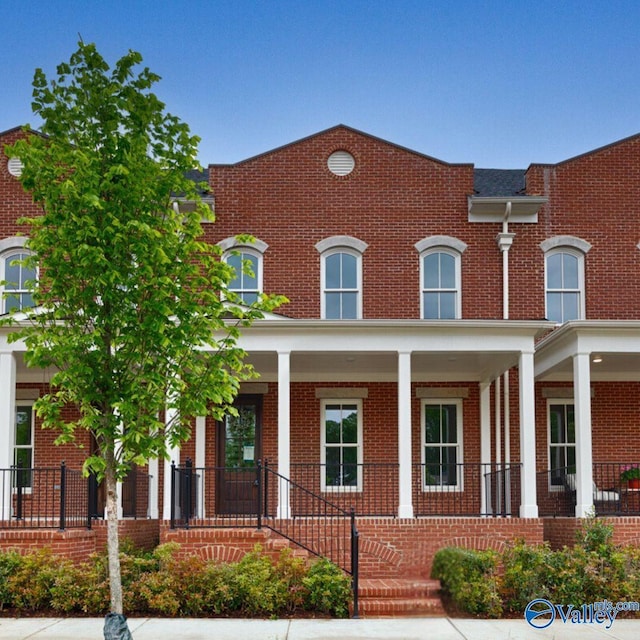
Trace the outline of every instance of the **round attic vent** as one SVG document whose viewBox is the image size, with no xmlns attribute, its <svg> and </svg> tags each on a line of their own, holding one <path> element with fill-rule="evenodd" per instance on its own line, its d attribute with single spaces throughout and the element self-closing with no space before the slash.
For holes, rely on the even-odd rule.
<svg viewBox="0 0 640 640">
<path fill-rule="evenodd" d="M 15 157 L 11 157 L 8 162 L 8 170 L 10 174 L 18 178 L 22 173 L 23 165 L 19 158 Z"/>
<path fill-rule="evenodd" d="M 348 151 L 341 150 L 333 153 L 328 157 L 327 165 L 330 171 L 334 174 L 340 176 L 344 176 L 350 174 L 353 170 L 355 166 L 355 159 Z"/>
</svg>

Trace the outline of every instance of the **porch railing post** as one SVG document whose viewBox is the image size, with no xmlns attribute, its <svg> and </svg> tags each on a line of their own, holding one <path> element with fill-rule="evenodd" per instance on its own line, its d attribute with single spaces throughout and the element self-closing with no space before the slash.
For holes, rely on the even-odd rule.
<svg viewBox="0 0 640 640">
<path fill-rule="evenodd" d="M 359 591 L 359 533 L 356 526 L 355 510 L 352 506 L 350 515 L 351 527 L 351 569 L 352 579 L 353 601 L 353 618 L 359 618 L 359 613 L 358 593 Z"/>
<path fill-rule="evenodd" d="M 183 504 L 183 508 L 186 513 L 185 519 L 185 523 L 187 530 L 189 527 L 189 521 L 192 516 L 192 462 L 190 458 L 187 458 L 185 465 L 185 483 L 184 491 L 182 491 Z"/>
<path fill-rule="evenodd" d="M 65 461 L 62 461 L 60 468 L 60 510 L 59 529 L 63 531 L 66 527 L 66 466 Z"/>
<path fill-rule="evenodd" d="M 258 458 L 256 466 L 256 479 L 255 483 L 257 490 L 257 501 L 256 505 L 257 517 L 257 529 L 261 531 L 262 525 L 262 472 L 262 462 Z"/>
<path fill-rule="evenodd" d="M 171 475 L 170 482 L 171 489 L 170 520 L 170 528 L 175 530 L 176 526 L 175 520 L 176 518 L 175 508 L 176 488 L 176 472 L 175 461 L 172 461 L 170 475 Z"/>
<path fill-rule="evenodd" d="M 264 469 L 263 488 L 264 492 L 263 496 L 263 500 L 264 516 L 268 518 L 269 510 L 268 512 L 269 493 L 268 489 L 269 485 L 268 460 L 269 459 L 265 459 L 264 464 Z"/>
<path fill-rule="evenodd" d="M 11 475 L 15 478 L 16 488 L 16 512 L 15 517 L 17 520 L 21 520 L 23 516 L 22 512 L 23 506 L 23 490 L 22 475 L 17 467 L 18 466 L 13 466 Z"/>
</svg>

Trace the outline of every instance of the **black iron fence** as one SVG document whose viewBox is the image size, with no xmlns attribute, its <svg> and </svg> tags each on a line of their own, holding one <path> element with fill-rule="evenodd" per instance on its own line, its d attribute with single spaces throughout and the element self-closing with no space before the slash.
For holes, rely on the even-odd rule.
<svg viewBox="0 0 640 640">
<path fill-rule="evenodd" d="M 29 528 L 46 529 L 91 528 L 93 519 L 102 518 L 104 513 L 104 500 L 101 496 L 102 491 L 94 476 L 85 477 L 81 470 L 68 468 L 63 461 L 59 467 L 44 467 L 0 469 L 0 528 Z M 134 469 L 123 483 L 123 517 L 147 517 L 150 478 L 146 472 Z"/>
<path fill-rule="evenodd" d="M 412 483 L 414 511 L 417 516 L 518 516 L 521 500 L 521 463 L 469 463 L 447 464 L 413 464 Z"/>
<path fill-rule="evenodd" d="M 623 515 L 636 516 L 640 515 L 640 462 L 632 463 L 593 463 L 592 499 L 595 515 Z M 537 473 L 537 493 L 540 516 L 575 517 L 577 480 L 575 467 L 564 467 Z"/>
</svg>

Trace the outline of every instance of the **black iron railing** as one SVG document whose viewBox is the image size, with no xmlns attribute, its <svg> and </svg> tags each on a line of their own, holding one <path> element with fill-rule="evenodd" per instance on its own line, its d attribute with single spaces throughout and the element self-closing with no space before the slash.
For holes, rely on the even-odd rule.
<svg viewBox="0 0 640 640">
<path fill-rule="evenodd" d="M 459 463 L 457 464 L 413 464 L 412 482 L 414 511 L 417 516 L 518 516 L 521 499 L 521 463 Z"/>
<path fill-rule="evenodd" d="M 85 477 L 81 470 L 68 468 L 63 461 L 59 467 L 44 467 L 0 469 L 0 528 L 50 529 L 91 528 L 93 519 L 104 517 L 104 505 L 101 500 L 99 487 L 94 476 Z M 133 469 L 123 483 L 123 517 L 147 517 L 150 478 L 145 471 Z"/>
<path fill-rule="evenodd" d="M 194 468 L 188 459 L 182 467 L 172 464 L 171 483 L 171 528 L 234 527 L 240 526 L 270 529 L 314 555 L 327 558 L 351 576 L 354 596 L 354 618 L 358 613 L 359 541 L 354 508 L 345 509 L 270 468 L 266 462 L 252 467 L 216 467 Z"/>
<path fill-rule="evenodd" d="M 593 463 L 592 497 L 595 515 L 623 515 L 636 516 L 640 515 L 640 478 L 635 482 L 633 476 L 640 475 L 640 463 L 606 462 L 608 463 Z M 575 467 L 565 467 L 538 472 L 537 477 L 537 493 L 540 516 L 575 517 L 577 480 Z M 639 468 L 638 472 L 632 471 Z"/>
</svg>

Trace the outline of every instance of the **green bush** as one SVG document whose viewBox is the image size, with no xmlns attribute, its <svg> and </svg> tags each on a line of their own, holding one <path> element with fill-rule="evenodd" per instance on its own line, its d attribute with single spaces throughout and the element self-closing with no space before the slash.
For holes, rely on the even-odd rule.
<svg viewBox="0 0 640 640">
<path fill-rule="evenodd" d="M 311 566 L 307 574 L 302 580 L 303 584 L 307 591 L 305 602 L 305 609 L 313 610 L 336 617 L 347 617 L 349 612 L 349 604 L 351 600 L 351 580 L 335 565 L 324 559 L 320 559 Z"/>
<path fill-rule="evenodd" d="M 495 573 L 497 553 L 490 551 L 475 551 L 467 549 L 450 547 L 439 550 L 435 555 L 432 570 L 432 577 L 440 580 L 442 589 L 450 595 L 456 607 L 462 611 L 476 615 L 485 615 L 489 617 L 499 617 L 502 612 L 502 606 L 498 593 L 498 587 Z"/>
<path fill-rule="evenodd" d="M 532 599 L 539 598 L 549 598 L 553 585 L 554 577 L 552 573 L 553 569 L 550 561 L 552 553 L 547 545 L 533 546 L 527 544 L 522 541 L 518 541 L 505 549 L 502 555 L 502 577 L 500 585 L 500 592 L 505 608 L 513 612 L 521 612 Z"/>
<path fill-rule="evenodd" d="M 336 567 L 324 559 L 310 565 L 284 548 L 276 562 L 258 546 L 238 563 L 232 565 L 211 563 L 194 556 L 180 558 L 176 543 L 158 546 L 152 553 L 138 551 L 126 544 L 121 556 L 124 606 L 126 615 L 191 616 L 234 615 L 273 617 L 305 609 L 332 615 L 347 615 L 350 598 L 349 579 Z M 106 554 L 95 554 L 86 562 L 77 565 L 43 550 L 23 556 L 14 552 L 0 553 L 0 608 L 13 607 L 26 612 L 42 611 L 63 614 L 105 615 L 109 608 L 108 564 Z"/>
</svg>

